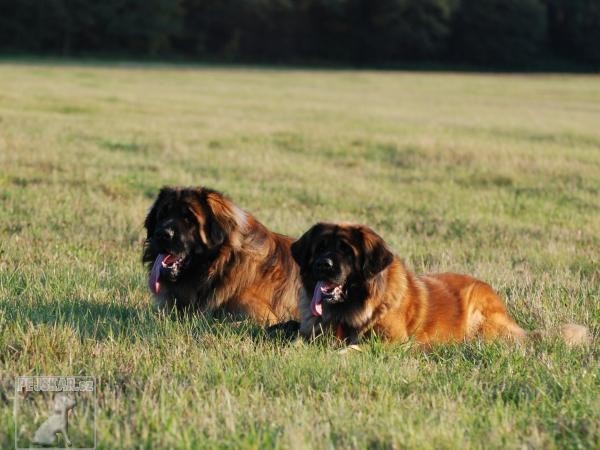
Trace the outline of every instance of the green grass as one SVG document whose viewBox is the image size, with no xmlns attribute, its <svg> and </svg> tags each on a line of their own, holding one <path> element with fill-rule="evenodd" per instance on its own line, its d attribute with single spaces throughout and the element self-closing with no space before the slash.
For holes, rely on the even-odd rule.
<svg viewBox="0 0 600 450">
<path fill-rule="evenodd" d="M 271 340 L 249 322 L 238 328 L 219 318 L 173 320 L 152 314 L 141 257 L 143 218 L 160 185 L 206 185 L 224 191 L 273 230 L 297 236 L 317 220 L 348 220 L 370 224 L 416 272 L 446 270 L 471 273 L 488 281 L 504 296 L 511 314 L 527 329 L 553 330 L 565 322 L 585 323 L 598 338 L 600 325 L 600 81 L 597 76 L 489 75 L 443 73 L 275 70 L 147 66 L 58 66 L 2 63 L 0 67 L 0 448 L 13 448 L 13 380 L 16 375 L 92 375 L 99 378 L 97 432 L 99 448 L 497 448 L 600 448 L 600 346 L 571 350 L 552 339 L 519 350 L 502 344 L 448 346 L 424 354 L 405 345 L 389 346 L 375 340 L 364 344 L 360 353 L 339 355 L 329 342 L 297 345 Z"/>
</svg>

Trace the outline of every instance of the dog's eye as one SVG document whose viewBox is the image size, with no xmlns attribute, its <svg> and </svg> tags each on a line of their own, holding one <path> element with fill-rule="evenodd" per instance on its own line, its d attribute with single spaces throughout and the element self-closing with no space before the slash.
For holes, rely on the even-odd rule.
<svg viewBox="0 0 600 450">
<path fill-rule="evenodd" d="M 341 241 L 339 245 L 339 250 L 346 254 L 352 255 L 354 252 L 351 246 L 345 242 Z"/>
</svg>

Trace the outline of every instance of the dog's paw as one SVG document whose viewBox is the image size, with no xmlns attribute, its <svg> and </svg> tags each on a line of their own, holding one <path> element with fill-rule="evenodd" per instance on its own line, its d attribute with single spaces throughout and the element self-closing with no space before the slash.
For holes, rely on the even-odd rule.
<svg viewBox="0 0 600 450">
<path fill-rule="evenodd" d="M 351 345 L 346 346 L 338 351 L 338 354 L 343 355 L 353 352 L 362 352 L 362 350 L 359 346 L 355 344 L 351 344 Z"/>
</svg>

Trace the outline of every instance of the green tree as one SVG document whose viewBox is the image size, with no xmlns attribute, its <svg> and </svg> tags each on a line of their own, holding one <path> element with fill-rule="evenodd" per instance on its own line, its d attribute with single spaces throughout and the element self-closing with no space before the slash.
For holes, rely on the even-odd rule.
<svg viewBox="0 0 600 450">
<path fill-rule="evenodd" d="M 549 15 L 549 31 L 550 43 L 553 50 L 564 57 L 574 59 L 588 63 L 600 64 L 600 2 L 596 0 L 547 0 Z"/>
<path fill-rule="evenodd" d="M 525 65 L 531 63 L 533 59 L 541 53 L 546 35 L 546 8 L 540 0 L 462 0 L 456 13 L 453 28 L 453 53 L 455 58 L 464 61 L 495 66 L 508 65 Z"/>
</svg>

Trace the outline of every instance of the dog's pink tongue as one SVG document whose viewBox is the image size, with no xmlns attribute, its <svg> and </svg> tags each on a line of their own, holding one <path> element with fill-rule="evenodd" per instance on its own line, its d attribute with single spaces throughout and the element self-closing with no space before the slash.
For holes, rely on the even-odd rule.
<svg viewBox="0 0 600 450">
<path fill-rule="evenodd" d="M 321 281 L 317 282 L 314 290 L 312 299 L 311 304 L 311 311 L 314 316 L 322 316 L 322 287 L 324 284 L 324 282 Z"/>
<path fill-rule="evenodd" d="M 160 284 L 159 280 L 161 267 L 162 267 L 162 263 L 166 256 L 165 254 L 158 254 L 152 268 L 150 272 L 148 284 L 150 290 L 153 294 L 158 295 L 160 290 Z"/>
</svg>

